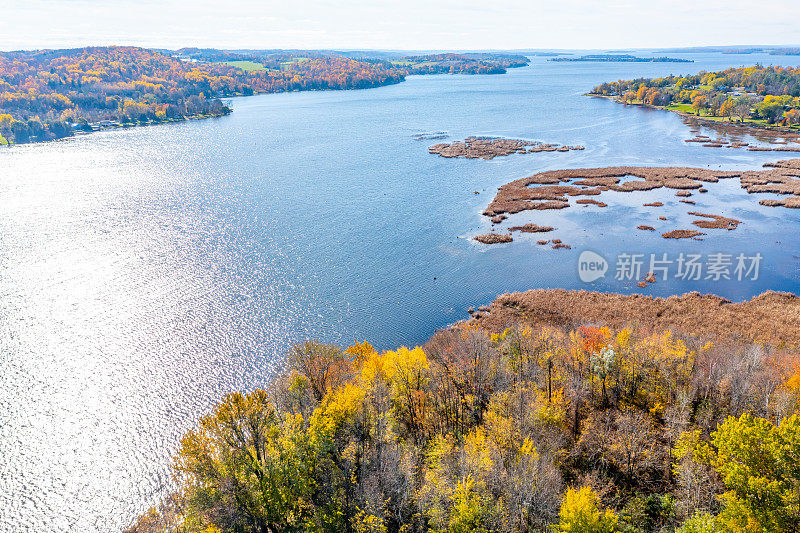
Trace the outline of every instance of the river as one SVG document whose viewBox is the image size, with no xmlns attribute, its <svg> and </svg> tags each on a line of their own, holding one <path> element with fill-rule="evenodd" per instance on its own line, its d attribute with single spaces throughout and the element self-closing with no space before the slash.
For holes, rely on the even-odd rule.
<svg viewBox="0 0 800 533">
<path fill-rule="evenodd" d="M 668 190 L 603 196 L 610 206 L 522 213 L 508 220 L 553 225 L 570 250 L 538 246 L 536 234 L 505 245 L 483 246 L 469 239 L 491 227 L 481 213 L 501 184 L 546 169 L 619 165 L 673 165 L 746 170 L 791 155 L 708 148 L 686 142 L 689 128 L 673 113 L 626 106 L 582 95 L 599 82 L 756 64 L 800 63 L 798 57 L 692 54 L 695 63 L 555 63 L 536 56 L 530 66 L 495 76 L 411 76 L 403 83 L 371 90 L 277 94 L 233 99 L 234 113 L 224 118 L 102 132 L 50 143 L 0 148 L 0 531 L 118 531 L 156 501 L 169 481 L 168 463 L 180 437 L 224 392 L 255 388 L 270 378 L 290 344 L 309 337 L 345 344 L 366 339 L 381 349 L 422 343 L 438 328 L 467 317 L 466 307 L 488 303 L 502 292 L 544 287 L 585 288 L 664 296 L 698 289 L 741 301 L 768 289 L 800 291 L 798 210 L 762 207 L 733 180 L 710 184 L 695 209 L 742 219 L 736 231 L 710 230 L 704 241 L 667 241 L 657 232 L 636 231 L 635 226 L 662 214 L 678 217 L 672 228 L 687 228 L 692 219 Z M 607 277 L 587 284 L 576 275 L 579 254 L 588 248 L 610 260 L 620 253 L 727 252 L 763 255 L 758 279 L 670 280 L 643 288 Z M 585 146 L 583 151 L 514 155 L 489 161 L 440 158 L 426 152 L 432 141 L 416 141 L 414 134 L 443 131 L 454 141 L 470 135 L 492 135 Z M 662 211 L 647 211 L 642 202 L 669 201 Z"/>
</svg>

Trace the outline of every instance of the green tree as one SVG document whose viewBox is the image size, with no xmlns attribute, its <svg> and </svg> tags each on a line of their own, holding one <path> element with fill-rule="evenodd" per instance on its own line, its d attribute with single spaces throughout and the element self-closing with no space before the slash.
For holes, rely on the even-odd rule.
<svg viewBox="0 0 800 533">
<path fill-rule="evenodd" d="M 717 519 L 708 513 L 697 513 L 683 523 L 681 527 L 676 530 L 676 533 L 723 533 L 724 529 L 720 527 Z"/>
<path fill-rule="evenodd" d="M 776 122 L 783 114 L 784 110 L 784 106 L 780 103 L 776 101 L 765 101 L 756 105 L 755 110 L 759 115 L 770 123 Z"/>
<path fill-rule="evenodd" d="M 784 420 L 777 426 L 765 419 L 745 414 L 737 418 L 728 418 L 711 437 L 717 452 L 715 464 L 721 476 L 727 491 L 722 497 L 725 504 L 721 517 L 729 531 L 800 532 L 800 417 L 796 414 Z"/>
<path fill-rule="evenodd" d="M 208 526 L 215 526 L 224 532 L 250 531 L 260 533 L 282 530 L 301 525 L 310 515 L 309 498 L 315 486 L 306 459 L 307 441 L 297 419 L 289 419 L 281 426 L 265 391 L 257 390 L 249 394 L 235 393 L 227 395 L 211 414 L 202 418 L 198 429 L 190 431 L 182 440 L 175 460 L 175 471 L 182 479 L 188 505 L 186 523 L 190 531 L 199 531 Z"/>
<path fill-rule="evenodd" d="M 491 512 L 475 488 L 475 483 L 471 476 L 467 476 L 463 481 L 457 484 L 453 497 L 453 506 L 450 512 L 449 522 L 446 533 L 487 533 L 486 524 Z"/>
</svg>

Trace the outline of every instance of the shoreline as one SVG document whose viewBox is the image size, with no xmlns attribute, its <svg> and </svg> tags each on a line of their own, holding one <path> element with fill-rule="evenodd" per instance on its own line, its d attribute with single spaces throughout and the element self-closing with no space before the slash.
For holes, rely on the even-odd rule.
<svg viewBox="0 0 800 533">
<path fill-rule="evenodd" d="M 738 303 L 710 293 L 704 294 L 695 291 L 667 297 L 656 297 L 637 294 L 625 295 L 620 293 L 559 289 L 533 289 L 523 292 L 505 293 L 496 297 L 488 306 L 483 306 L 467 320 L 493 332 L 500 332 L 514 324 L 537 326 L 575 327 L 584 324 L 600 324 L 615 328 L 619 328 L 634 324 L 656 330 L 668 329 L 688 335 L 722 338 L 768 344 L 781 348 L 800 346 L 800 296 L 790 292 L 768 291 Z"/>
<path fill-rule="evenodd" d="M 214 97 L 220 101 L 236 99 L 244 97 L 277 94 L 308 92 L 355 91 L 374 89 L 402 84 L 410 77 L 415 76 L 456 75 L 460 74 L 465 76 L 484 75 L 500 75 L 507 74 L 508 70 L 530 66 L 530 62 L 524 65 L 507 66 L 503 72 L 471 73 L 426 73 L 401 75 L 400 79 L 391 79 L 373 86 L 361 87 L 328 88 L 320 89 L 316 88 L 253 92 L 252 94 L 238 94 Z M 12 146 L 22 144 L 37 144 L 63 140 L 82 135 L 86 135 L 100 131 L 104 131 L 144 126 L 151 126 L 182 122 L 190 120 L 201 120 L 209 118 L 221 118 L 234 112 L 233 108 L 228 107 L 229 111 L 216 115 L 194 115 L 154 122 L 140 123 L 133 124 L 129 123 L 111 126 L 105 126 L 87 131 L 73 130 L 72 134 L 54 138 L 18 143 L 7 141 L 1 137 L 4 142 L 0 142 L 0 146 Z"/>
<path fill-rule="evenodd" d="M 228 107 L 229 111 L 221 114 L 204 115 L 200 114 L 158 121 L 154 121 L 142 123 L 119 123 L 118 125 L 106 126 L 101 126 L 97 129 L 92 129 L 88 131 L 77 130 L 73 131 L 72 135 L 43 140 L 39 140 L 23 143 L 7 142 L 0 145 L 9 147 L 13 146 L 39 144 L 66 140 L 77 137 L 85 136 L 104 131 L 108 131 L 141 127 L 158 126 L 169 124 L 180 123 L 192 120 L 202 120 L 226 117 L 234 112 L 234 108 Z M 310 92 L 351 91 L 357 91 L 375 89 L 388 86 L 397 85 L 406 81 L 405 78 L 401 80 L 372 87 L 360 88 L 322 89 L 295 90 L 285 91 L 261 92 L 256 92 L 252 94 L 238 94 L 229 96 L 219 97 L 220 101 L 221 99 L 230 100 L 258 96 Z"/>
<path fill-rule="evenodd" d="M 603 490 L 614 523 L 603 531 L 639 531 L 640 514 L 625 515 L 642 497 L 680 499 L 683 479 L 696 484 L 699 460 L 686 476 L 686 462 L 663 461 L 690 439 L 695 450 L 702 445 L 712 461 L 727 460 L 716 436 L 735 426 L 744 443 L 737 455 L 752 464 L 792 460 L 792 447 L 778 460 L 760 443 L 765 437 L 795 445 L 800 427 L 796 356 L 792 350 L 800 339 L 800 297 L 769 291 L 739 305 L 714 296 L 691 293 L 665 299 L 557 289 L 500 295 L 491 305 L 470 311 L 474 318 L 439 329 L 424 344 L 379 352 L 366 340 L 347 347 L 308 340 L 291 348 L 284 367 L 252 391 L 227 394 L 183 435 L 169 464 L 175 483 L 160 495 L 161 501 L 131 521 L 124 533 L 160 532 L 189 522 L 232 529 L 230 515 L 261 515 L 274 500 L 259 497 L 293 489 L 302 480 L 312 506 L 292 508 L 293 502 L 277 502 L 286 510 L 262 521 L 261 531 L 294 529 L 294 524 L 281 517 L 293 512 L 325 517 L 320 501 L 337 508 L 335 531 L 357 530 L 348 524 L 361 524 L 368 488 L 394 508 L 371 515 L 370 524 L 385 525 L 391 515 L 397 523 L 414 525 L 414 517 L 448 509 L 428 495 L 445 493 L 465 478 L 481 480 L 470 487 L 469 505 L 483 513 L 459 531 L 474 531 L 470 524 L 509 523 L 513 514 L 522 527 L 496 528 L 499 533 L 518 531 L 585 531 L 579 527 L 562 527 L 573 480 L 588 494 Z M 238 435 L 248 431 L 261 435 L 267 472 L 284 468 L 287 460 L 305 465 L 292 476 L 253 475 L 251 438 Z M 712 471 L 701 478 L 711 499 L 724 492 L 726 480 Z M 349 486 L 360 501 L 354 507 L 347 498 Z M 541 503 L 532 512 L 529 497 L 532 491 Z M 784 439 L 772 429 L 785 427 L 792 424 Z M 260 498 L 240 499 L 232 488 Z M 495 508 L 481 503 L 495 500 L 503 504 Z M 766 327 L 780 315 L 778 327 Z M 232 511 L 216 514 L 222 504 Z"/>
<path fill-rule="evenodd" d="M 87 131 L 80 130 L 74 131 L 72 135 L 43 140 L 21 143 L 7 142 L 0 145 L 6 147 L 45 144 L 54 142 L 65 141 L 71 139 L 88 136 L 96 133 L 145 127 L 151 127 L 172 124 L 177 124 L 194 120 L 205 120 L 225 117 L 231 114 L 233 110 L 229 112 L 215 115 L 193 115 L 180 118 L 176 118 L 160 121 L 156 121 L 141 123 L 120 123 L 116 125 L 103 126 Z"/>
<path fill-rule="evenodd" d="M 584 96 L 609 100 L 622 105 L 639 107 L 643 108 L 670 112 L 675 114 L 683 119 L 689 119 L 698 121 L 709 125 L 709 127 L 720 126 L 731 127 L 739 129 L 747 135 L 747 130 L 752 130 L 758 132 L 767 132 L 781 134 L 781 135 L 790 134 L 797 136 L 800 141 L 800 130 L 789 127 L 775 125 L 773 126 L 763 125 L 756 123 L 745 123 L 733 121 L 714 120 L 714 118 L 687 113 L 683 111 L 675 109 L 670 109 L 665 106 L 657 106 L 639 102 L 626 103 L 621 101 L 615 96 L 589 93 L 585 93 Z"/>
<path fill-rule="evenodd" d="M 152 126 L 158 126 L 167 124 L 180 123 L 192 120 L 203 120 L 228 116 L 234 112 L 233 108 L 228 107 L 229 111 L 224 113 L 208 115 L 199 114 L 159 121 L 154 121 L 142 123 L 119 123 L 119 125 L 107 126 L 102 126 L 97 129 L 92 129 L 89 131 L 73 131 L 72 135 L 43 140 L 34 141 L 23 143 L 15 143 L 9 141 L 0 145 L 1 146 L 12 146 L 38 144 L 66 140 L 71 138 L 90 135 L 96 132 Z M 256 92 L 252 94 L 239 94 L 221 97 L 217 97 L 220 99 L 230 100 L 255 96 L 308 92 L 351 91 L 356 91 L 374 89 L 388 86 L 397 85 L 405 81 L 405 77 L 404 79 L 371 87 L 361 88 L 317 89 L 264 92 Z"/>
<path fill-rule="evenodd" d="M 138 123 L 123 123 L 111 126 L 104 126 L 88 131 L 74 131 L 72 135 L 43 140 L 39 140 L 22 143 L 8 141 L 0 145 L 9 147 L 14 146 L 46 143 L 66 140 L 71 138 L 89 135 L 97 132 L 150 126 L 157 126 L 194 120 L 202 120 L 214 118 L 220 118 L 230 115 L 235 111 L 232 107 L 229 112 L 216 115 L 194 115 L 154 122 Z M 393 81 L 370 87 L 354 88 L 336 88 L 276 91 L 268 92 L 255 92 L 251 94 L 239 94 L 221 97 L 219 99 L 231 100 L 248 97 L 270 95 L 311 92 L 354 91 L 377 89 L 402 84 L 410 77 L 449 76 L 462 75 L 466 76 L 485 75 L 489 76 L 507 74 L 505 73 L 492 73 L 482 74 L 462 73 L 450 74 L 444 73 L 422 74 L 410 74 L 397 81 Z M 508 69 L 521 68 L 524 66 L 513 66 Z"/>
</svg>

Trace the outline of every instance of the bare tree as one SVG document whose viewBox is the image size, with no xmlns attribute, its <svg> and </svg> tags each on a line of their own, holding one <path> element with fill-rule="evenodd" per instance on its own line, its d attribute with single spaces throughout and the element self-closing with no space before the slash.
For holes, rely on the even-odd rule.
<svg viewBox="0 0 800 533">
<path fill-rule="evenodd" d="M 307 378 L 317 402 L 321 402 L 329 389 L 338 387 L 347 377 L 350 367 L 344 356 L 342 349 L 337 346 L 309 340 L 293 347 L 289 355 L 290 363 L 294 369 Z"/>
</svg>

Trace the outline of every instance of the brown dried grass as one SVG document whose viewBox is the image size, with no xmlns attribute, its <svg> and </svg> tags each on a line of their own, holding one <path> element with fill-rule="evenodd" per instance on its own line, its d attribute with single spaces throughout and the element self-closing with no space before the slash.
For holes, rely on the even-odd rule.
<svg viewBox="0 0 800 533">
<path fill-rule="evenodd" d="M 483 213 L 495 222 L 501 221 L 501 216 L 531 210 L 564 209 L 570 207 L 569 197 L 582 196 L 596 196 L 605 191 L 630 192 L 667 188 L 675 189 L 680 202 L 695 206 L 695 201 L 686 199 L 691 194 L 690 190 L 707 191 L 703 184 L 717 182 L 721 179 L 739 178 L 741 186 L 749 193 L 772 193 L 793 196 L 787 199 L 759 201 L 762 205 L 800 208 L 800 159 L 790 159 L 764 164 L 765 169 L 757 171 L 719 171 L 699 168 L 679 167 L 611 167 L 546 171 L 508 183 L 500 187 L 494 198 Z M 716 215 L 696 215 L 714 219 L 709 221 L 695 221 L 697 227 L 734 229 L 740 221 Z M 682 238 L 695 237 L 703 234 L 692 230 L 677 230 L 663 234 L 664 238 Z M 579 198 L 576 203 L 582 205 L 594 205 L 605 207 L 606 203 L 590 198 Z M 662 207 L 664 202 L 654 201 L 642 205 L 651 207 Z M 624 177 L 627 181 L 620 183 Z"/>
<path fill-rule="evenodd" d="M 528 210 L 569 208 L 569 196 L 596 196 L 605 191 L 629 192 L 658 189 L 663 187 L 677 189 L 680 196 L 685 196 L 689 190 L 706 190 L 701 184 L 717 182 L 721 179 L 739 178 L 743 188 L 751 193 L 764 192 L 800 196 L 800 158 L 765 164 L 765 171 L 719 171 L 699 168 L 677 167 L 611 167 L 546 171 L 502 185 L 484 212 L 485 216 L 494 217 L 499 215 L 516 213 Z M 656 207 L 663 206 L 663 202 L 651 202 L 643 205 Z M 631 176 L 641 179 L 620 183 L 621 179 Z M 582 198 L 580 204 L 591 203 Z"/>
<path fill-rule="evenodd" d="M 628 326 L 635 326 L 652 331 L 670 330 L 684 334 L 723 339 L 732 338 L 767 343 L 780 347 L 800 345 L 800 298 L 788 293 L 768 292 L 741 303 L 733 303 L 721 297 L 694 292 L 667 298 L 557 289 L 542 289 L 499 296 L 477 323 L 491 331 L 498 332 L 511 325 L 521 323 L 536 326 L 553 326 L 570 328 L 586 323 L 606 325 L 616 329 Z"/>
<path fill-rule="evenodd" d="M 586 205 L 595 205 L 599 207 L 607 207 L 607 204 L 594 199 L 580 199 L 576 201 L 577 204 Z"/>
<path fill-rule="evenodd" d="M 528 233 L 534 233 L 549 232 L 553 230 L 553 227 L 545 226 L 541 226 L 532 223 L 528 223 L 520 226 L 514 226 L 509 228 L 509 231 L 518 231 Z"/>
<path fill-rule="evenodd" d="M 681 229 L 677 229 L 662 234 L 662 237 L 666 239 L 671 239 L 692 238 L 697 236 L 704 235 L 704 233 L 695 230 Z"/>
<path fill-rule="evenodd" d="M 508 243 L 513 241 L 511 234 L 492 233 L 475 236 L 474 240 L 483 244 L 489 244 Z"/>
<path fill-rule="evenodd" d="M 563 152 L 574 150 L 583 150 L 584 146 L 566 146 L 514 139 L 478 137 L 473 136 L 467 138 L 463 141 L 458 141 L 451 143 L 439 143 L 429 147 L 429 153 L 438 155 L 447 158 L 455 158 L 462 157 L 472 159 L 485 159 L 489 160 L 499 156 L 506 156 L 516 153 L 523 154 L 527 153 L 556 151 Z"/>
<path fill-rule="evenodd" d="M 689 215 L 697 216 L 706 218 L 711 220 L 696 220 L 691 223 L 703 229 L 722 229 L 733 230 L 737 228 L 741 221 L 732 218 L 724 217 L 720 215 L 708 214 L 697 212 L 688 212 Z"/>
</svg>

